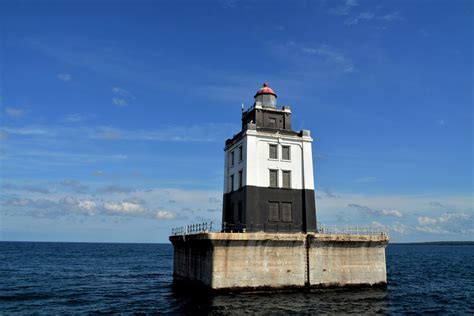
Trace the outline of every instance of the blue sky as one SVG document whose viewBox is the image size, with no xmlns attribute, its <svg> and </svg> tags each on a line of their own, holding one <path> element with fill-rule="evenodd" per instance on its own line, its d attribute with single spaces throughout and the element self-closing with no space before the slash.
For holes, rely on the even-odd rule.
<svg viewBox="0 0 474 316">
<path fill-rule="evenodd" d="M 1 187 L 0 240 L 148 242 L 165 242 L 172 227 L 205 220 L 220 222 L 223 180 L 223 142 L 239 130 L 241 102 L 250 107 L 255 91 L 266 81 L 278 93 L 278 103 L 292 106 L 294 128 L 312 130 L 318 221 L 327 224 L 372 224 L 389 226 L 393 241 L 474 240 L 473 173 L 473 9 L 471 1 L 341 1 L 2 1 L 0 5 L 1 34 L 0 65 L 0 165 Z"/>
</svg>

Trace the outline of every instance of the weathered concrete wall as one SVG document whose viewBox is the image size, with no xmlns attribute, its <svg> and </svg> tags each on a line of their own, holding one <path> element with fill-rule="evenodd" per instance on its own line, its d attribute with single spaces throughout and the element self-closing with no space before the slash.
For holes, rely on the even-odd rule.
<svg viewBox="0 0 474 316">
<path fill-rule="evenodd" d="M 175 239 L 173 242 L 174 249 L 173 276 L 175 280 L 185 280 L 196 281 L 208 286 L 211 286 L 212 274 L 212 266 L 213 250 L 212 245 L 209 239 L 189 240 L 183 239 Z"/>
<path fill-rule="evenodd" d="M 174 279 L 179 280 L 190 280 L 197 281 L 213 289 L 302 287 L 307 286 L 336 286 L 370 284 L 386 284 L 385 247 L 388 241 L 388 236 L 326 235 L 296 233 L 292 234 L 262 233 L 203 233 L 186 236 L 171 236 L 170 239 L 174 246 Z"/>
<path fill-rule="evenodd" d="M 246 288 L 269 287 L 300 287 L 304 285 L 306 263 L 305 242 L 305 234 L 224 234 L 220 233 L 218 239 L 213 239 L 214 253 L 213 257 L 212 288 L 235 288 L 242 287 Z"/>
<path fill-rule="evenodd" d="M 309 256 L 310 278 L 309 282 L 313 286 L 330 286 L 386 284 L 386 272 L 385 249 L 388 240 L 384 240 L 383 236 L 362 236 L 320 235 L 316 234 L 313 238 L 309 238 Z"/>
</svg>

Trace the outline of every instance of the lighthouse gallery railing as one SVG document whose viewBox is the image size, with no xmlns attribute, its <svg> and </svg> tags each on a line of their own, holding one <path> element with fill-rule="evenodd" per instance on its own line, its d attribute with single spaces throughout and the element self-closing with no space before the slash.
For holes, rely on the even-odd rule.
<svg viewBox="0 0 474 316">
<path fill-rule="evenodd" d="M 243 224 L 235 224 L 223 223 L 221 228 L 212 222 L 204 222 L 178 227 L 171 230 L 171 235 L 175 236 L 214 232 L 242 233 L 253 232 L 286 233 L 295 231 L 294 229 L 301 229 L 302 225 L 282 224 L 251 224 L 248 228 Z M 389 236 L 389 229 L 387 226 L 379 225 L 329 225 L 319 224 L 317 233 L 321 234 L 350 235 L 354 235 Z"/>
</svg>

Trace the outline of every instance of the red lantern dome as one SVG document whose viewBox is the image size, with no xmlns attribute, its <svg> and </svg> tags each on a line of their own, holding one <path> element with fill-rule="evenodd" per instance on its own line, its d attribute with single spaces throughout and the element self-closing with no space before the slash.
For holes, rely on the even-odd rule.
<svg viewBox="0 0 474 316">
<path fill-rule="evenodd" d="M 254 98 L 258 96 L 259 95 L 266 94 L 270 94 L 276 97 L 277 97 L 276 93 L 274 92 L 272 88 L 269 87 L 267 83 L 264 83 L 262 88 L 259 89 L 255 95 Z"/>
</svg>

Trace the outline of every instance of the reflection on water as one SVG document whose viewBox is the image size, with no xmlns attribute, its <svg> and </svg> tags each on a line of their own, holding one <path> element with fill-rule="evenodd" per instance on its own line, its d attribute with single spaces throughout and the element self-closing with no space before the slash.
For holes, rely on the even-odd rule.
<svg viewBox="0 0 474 316">
<path fill-rule="evenodd" d="M 211 313 L 240 314 L 244 313 L 256 314 L 319 313 L 362 313 L 366 314 L 387 313 L 388 294 L 386 288 L 328 289 L 314 289 L 310 291 L 303 290 L 290 292 L 268 293 L 264 292 L 252 293 L 214 294 L 195 289 L 183 290 L 174 288 L 173 293 L 175 301 L 180 305 L 175 312 L 190 314 L 191 313 Z"/>
</svg>

